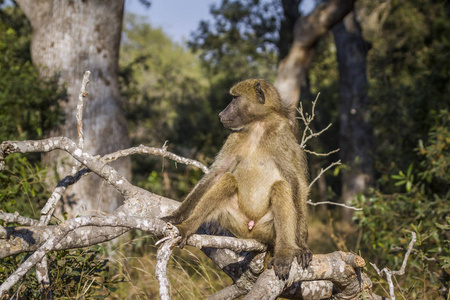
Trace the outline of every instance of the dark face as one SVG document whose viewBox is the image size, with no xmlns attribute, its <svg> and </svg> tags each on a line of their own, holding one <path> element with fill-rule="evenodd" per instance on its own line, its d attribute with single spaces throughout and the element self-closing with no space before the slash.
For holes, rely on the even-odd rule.
<svg viewBox="0 0 450 300">
<path fill-rule="evenodd" d="M 241 130 L 245 124 L 242 115 L 243 115 L 241 106 L 243 101 L 242 97 L 238 96 L 239 97 L 234 97 L 230 103 L 219 115 L 220 120 L 226 128 L 231 129 L 237 131 Z"/>
</svg>

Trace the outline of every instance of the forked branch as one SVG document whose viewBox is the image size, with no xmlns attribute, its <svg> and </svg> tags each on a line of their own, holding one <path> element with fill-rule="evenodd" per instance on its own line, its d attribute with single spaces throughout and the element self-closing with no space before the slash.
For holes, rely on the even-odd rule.
<svg viewBox="0 0 450 300">
<path fill-rule="evenodd" d="M 398 275 L 404 275 L 408 259 L 413 249 L 417 237 L 415 232 L 412 232 L 412 237 L 411 242 L 410 242 L 406 253 L 401 267 L 400 270 L 396 271 L 389 270 L 389 269 L 385 267 L 380 271 L 377 266 L 373 263 L 371 263 L 371 264 L 377 272 L 379 276 L 382 276 L 382 273 L 385 273 L 386 277 L 389 287 L 389 291 L 391 299 L 391 300 L 395 300 L 396 299 L 394 289 L 394 284 L 392 278 L 393 276 Z"/>
</svg>

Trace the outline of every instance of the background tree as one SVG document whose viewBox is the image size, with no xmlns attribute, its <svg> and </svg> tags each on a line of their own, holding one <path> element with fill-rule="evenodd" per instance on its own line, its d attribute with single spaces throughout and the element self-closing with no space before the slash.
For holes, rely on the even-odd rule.
<svg viewBox="0 0 450 300">
<path fill-rule="evenodd" d="M 91 1 L 87 2 L 75 1 L 68 3 L 64 1 L 39 1 L 19 0 L 17 2 L 29 20 L 33 29 L 32 36 L 31 51 L 33 62 L 39 69 L 42 77 L 51 77 L 57 74 L 60 84 L 67 88 L 67 101 L 62 101 L 61 106 L 64 111 L 65 123 L 53 131 L 53 135 L 63 135 L 73 138 L 77 136 L 74 109 L 77 103 L 82 76 L 85 70 L 91 70 L 93 84 L 88 88 L 89 97 L 87 101 L 92 101 L 85 112 L 86 140 L 85 149 L 95 154 L 103 154 L 127 147 L 129 143 L 126 123 L 120 103 L 120 96 L 118 88 L 118 59 L 124 1 Z M 65 198 L 63 209 L 71 214 L 78 214 L 85 210 L 96 210 L 111 211 L 121 203 L 122 199 L 114 190 L 106 186 L 101 187 L 101 179 L 94 177 L 83 182 Z M 54 167 L 59 177 L 67 174 L 67 156 L 56 153 L 45 157 L 45 161 Z M 119 171 L 127 177 L 130 177 L 130 159 L 124 159 L 115 165 Z"/>
<path fill-rule="evenodd" d="M 369 88 L 366 71 L 366 58 L 370 45 L 363 38 L 360 26 L 356 18 L 355 12 L 351 12 L 338 24 L 332 30 L 336 47 L 336 52 L 339 69 L 339 119 L 340 154 L 342 161 L 346 166 L 343 170 L 341 199 L 344 203 L 349 205 L 359 193 L 364 193 L 373 183 L 373 140 L 372 125 L 370 121 L 370 110 L 368 92 Z M 345 220 L 350 224 L 353 211 L 346 208 L 343 212 Z"/>
</svg>

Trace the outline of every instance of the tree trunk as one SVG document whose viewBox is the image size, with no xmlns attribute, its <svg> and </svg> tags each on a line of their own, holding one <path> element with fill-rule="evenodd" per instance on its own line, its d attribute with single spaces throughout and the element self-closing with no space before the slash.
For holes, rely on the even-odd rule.
<svg viewBox="0 0 450 300">
<path fill-rule="evenodd" d="M 124 4 L 124 0 L 109 1 L 105 0 L 88 1 L 76 0 L 71 1 L 55 0 L 16 0 L 30 21 L 33 29 L 31 49 L 33 62 L 39 69 L 42 76 L 59 76 L 60 82 L 67 88 L 68 102 L 60 102 L 65 112 L 65 124 L 51 134 L 63 135 L 77 141 L 77 128 L 75 114 L 82 77 L 86 70 L 91 70 L 90 83 L 87 88 L 88 95 L 85 101 L 83 114 L 85 143 L 84 149 L 93 154 L 103 154 L 127 148 L 129 144 L 126 122 L 120 103 L 120 96 L 118 86 L 118 60 Z M 91 175 L 85 178 L 68 193 L 62 209 L 72 215 L 80 214 L 85 210 L 97 210 L 111 212 L 120 205 L 123 200 L 119 193 L 108 186 L 101 186 L 101 181 L 99 177 Z M 68 166 L 73 159 L 59 152 L 44 156 L 44 162 L 50 163 L 52 170 L 55 166 L 59 177 L 69 174 Z M 131 166 L 129 158 L 114 164 L 117 171 L 129 178 L 131 174 Z"/>
<path fill-rule="evenodd" d="M 302 0 L 281 0 L 282 4 L 284 17 L 281 22 L 279 32 L 279 41 L 278 45 L 279 53 L 279 59 L 281 60 L 285 58 L 288 54 L 293 42 L 294 36 L 294 31 L 295 25 L 300 15 L 299 6 Z"/>
<path fill-rule="evenodd" d="M 318 5 L 308 16 L 298 18 L 294 30 L 294 39 L 288 55 L 279 63 L 275 84 L 287 105 L 293 105 L 297 106 L 299 99 L 301 86 L 305 83 L 306 73 L 312 61 L 315 45 L 322 36 L 336 24 L 342 20 L 353 8 L 354 0 L 331 0 Z"/>
<path fill-rule="evenodd" d="M 347 205 L 361 192 L 365 191 L 373 181 L 373 161 L 371 155 L 373 147 L 373 135 L 370 123 L 370 117 L 368 91 L 368 85 L 366 73 L 366 57 L 370 45 L 363 39 L 360 27 L 355 17 L 355 13 L 351 12 L 340 23 L 333 28 L 333 33 L 335 41 L 339 68 L 340 124 L 340 149 L 341 161 L 350 168 L 343 171 L 342 201 Z M 343 218 L 350 223 L 353 210 L 345 209 Z"/>
</svg>

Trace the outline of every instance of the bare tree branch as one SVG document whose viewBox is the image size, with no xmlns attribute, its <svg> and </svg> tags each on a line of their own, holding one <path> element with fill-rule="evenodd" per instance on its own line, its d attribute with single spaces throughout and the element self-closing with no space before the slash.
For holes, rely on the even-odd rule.
<svg viewBox="0 0 450 300">
<path fill-rule="evenodd" d="M 354 210 L 359 211 L 363 210 L 361 209 L 363 208 L 358 208 L 346 205 L 342 203 L 332 202 L 329 201 L 313 202 L 310 200 L 309 199 L 307 203 L 313 206 L 322 205 L 334 205 L 343 207 Z"/>
<path fill-rule="evenodd" d="M 333 150 L 327 153 L 318 153 L 307 149 L 303 149 L 305 152 L 316 156 L 328 156 L 339 151 L 340 150 L 339 148 L 334 150 Z"/>
<path fill-rule="evenodd" d="M 316 176 L 316 178 L 310 183 L 309 187 L 311 188 L 313 185 L 322 175 L 323 174 L 332 167 L 336 165 L 340 165 L 341 163 L 341 161 L 339 160 L 336 162 L 334 162 L 329 165 L 329 166 L 324 169 L 322 168 L 318 176 Z"/>
<path fill-rule="evenodd" d="M 209 169 L 203 164 L 198 161 L 191 159 L 179 156 L 171 152 L 167 151 L 167 146 L 163 146 L 163 148 L 158 148 L 141 145 L 140 146 L 118 151 L 104 156 L 103 158 L 106 162 L 110 162 L 118 159 L 118 158 L 136 154 L 149 154 L 171 159 L 171 160 L 187 165 L 191 165 L 200 168 L 205 174 L 209 172 Z"/>
<path fill-rule="evenodd" d="M 305 113 L 303 107 L 302 102 L 300 102 L 300 106 L 298 110 L 300 118 L 303 122 L 305 127 L 302 136 L 300 147 L 302 147 L 304 151 L 310 154 L 318 156 L 328 156 L 339 151 L 339 149 L 336 149 L 324 154 L 315 152 L 305 149 L 307 141 L 311 139 L 319 136 L 331 127 L 331 123 L 326 127 L 320 131 L 316 133 L 314 133 L 310 126 L 315 117 L 315 109 L 320 93 L 318 93 L 315 99 L 312 103 L 311 114 Z M 309 200 L 307 203 L 314 206 L 326 204 L 339 206 L 354 210 L 362 210 L 361 208 L 357 208 L 340 203 L 332 202 L 328 201 L 316 202 L 316 203 Z M 310 189 L 318 179 L 327 171 L 333 167 L 342 164 L 340 160 L 332 163 L 324 169 L 322 168 L 317 176 L 313 179 L 309 185 Z"/>
<path fill-rule="evenodd" d="M 118 174 L 116 170 L 109 166 L 104 162 L 95 158 L 95 157 L 88 153 L 81 150 L 73 141 L 66 137 L 56 137 L 41 140 L 15 141 L 6 141 L 1 144 L 1 152 L 0 157 L 8 155 L 12 153 L 44 152 L 48 152 L 59 149 L 65 151 L 82 164 L 86 166 L 91 170 L 104 179 L 110 184 L 114 186 L 123 196 L 133 187 L 122 175 Z"/>
<path fill-rule="evenodd" d="M 53 299 L 53 294 L 51 289 L 50 288 L 50 278 L 48 268 L 48 263 L 47 258 L 45 255 L 42 260 L 36 264 L 36 276 L 41 289 L 41 299 L 44 300 L 49 300 Z"/>
<path fill-rule="evenodd" d="M 0 297 L 10 289 L 22 277 L 34 266 L 43 259 L 46 253 L 59 249 L 58 244 L 68 233 L 80 227 L 92 226 L 101 227 L 105 226 L 112 227 L 126 227 L 134 229 L 138 229 L 150 232 L 156 235 L 162 235 L 161 231 L 164 226 L 165 222 L 159 220 L 140 218 L 135 216 L 131 217 L 124 215 L 115 216 L 109 215 L 110 216 L 98 217 L 94 216 L 86 217 L 81 217 L 69 220 L 62 223 L 55 228 L 55 234 L 48 237 L 47 241 L 45 242 L 29 257 L 16 270 L 0 287 Z"/>
<path fill-rule="evenodd" d="M 267 252 L 267 245 L 261 243 L 255 240 L 249 239 L 240 239 L 232 237 L 222 236 L 201 235 L 195 234 L 188 238 L 188 244 L 195 247 L 199 249 L 212 247 L 222 249 L 228 249 L 237 252 L 250 251 L 263 252 Z"/>
<path fill-rule="evenodd" d="M 307 269 L 298 268 L 298 272 L 295 275 L 295 282 L 301 282 L 302 285 L 311 280 L 319 280 L 330 281 L 334 283 L 335 293 L 336 298 L 348 299 L 353 298 L 359 293 L 364 291 L 368 294 L 371 294 L 371 283 L 369 279 L 358 270 L 366 265 L 364 261 L 361 257 L 350 253 L 340 252 L 335 252 L 325 255 L 313 255 L 313 259 L 310 265 Z M 283 292 L 286 282 L 278 279 L 272 269 L 267 269 L 259 276 L 257 281 L 254 286 L 244 299 L 275 299 L 280 295 L 283 297 L 290 296 Z M 316 282 L 314 286 L 302 289 L 302 295 L 304 299 L 320 299 L 331 296 L 331 289 L 325 290 L 325 282 Z M 318 289 L 317 285 L 321 286 L 320 292 L 327 292 L 324 296 L 322 293 L 320 298 L 316 292 Z"/>
<path fill-rule="evenodd" d="M 35 226 L 39 225 L 39 221 L 37 220 L 21 216 L 18 212 L 12 213 L 6 213 L 2 211 L 0 211 L 0 220 L 4 221 L 8 223 L 15 223 L 19 224 L 23 226 Z M 2 238 L 1 235 L 0 238 Z"/>
</svg>

